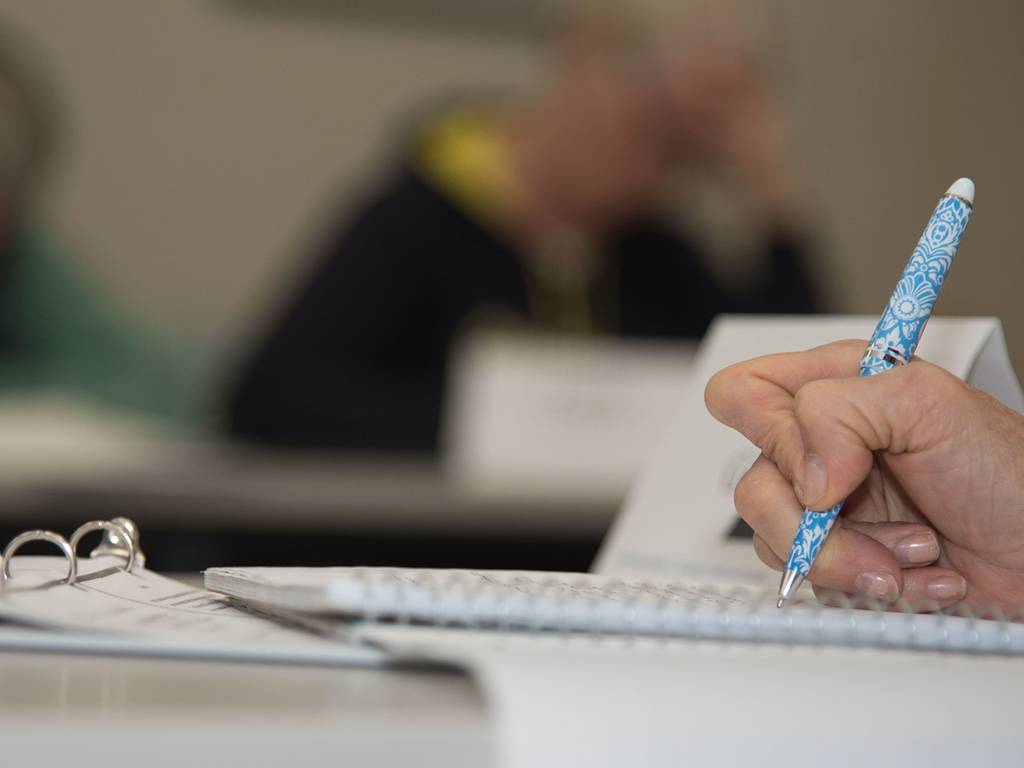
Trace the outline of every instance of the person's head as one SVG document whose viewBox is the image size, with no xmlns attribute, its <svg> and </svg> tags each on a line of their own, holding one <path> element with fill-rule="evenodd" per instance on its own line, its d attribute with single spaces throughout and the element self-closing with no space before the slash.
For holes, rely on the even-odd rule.
<svg viewBox="0 0 1024 768">
<path fill-rule="evenodd" d="M 678 166 L 719 152 L 736 111 L 735 104 L 756 86 L 751 55 L 735 30 L 721 20 L 679 21 L 661 29 L 624 24 L 607 16 L 586 15 L 572 18 L 561 39 L 549 85 L 527 112 L 519 133 L 520 162 L 534 187 L 542 188 L 546 205 L 572 225 L 599 226 L 634 216 L 655 201 Z"/>
<path fill-rule="evenodd" d="M 11 231 L 29 203 L 53 154 L 57 129 L 56 110 L 51 91 L 41 78 L 34 51 L 27 50 L 24 44 L 8 29 L 0 28 L 0 240 L 4 239 Z"/>
</svg>

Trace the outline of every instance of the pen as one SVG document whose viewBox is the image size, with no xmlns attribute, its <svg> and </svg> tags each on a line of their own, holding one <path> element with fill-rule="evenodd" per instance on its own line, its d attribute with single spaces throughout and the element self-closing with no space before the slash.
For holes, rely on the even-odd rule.
<svg viewBox="0 0 1024 768">
<path fill-rule="evenodd" d="M 971 179 L 961 178 L 954 183 L 940 199 L 919 240 L 876 327 L 864 357 L 860 363 L 859 376 L 872 376 L 908 363 L 912 358 L 954 257 L 973 209 L 975 186 Z M 778 604 L 779 608 L 796 593 L 810 570 L 818 553 L 843 506 L 844 500 L 824 511 L 805 509 L 793 541 L 780 586 Z"/>
</svg>

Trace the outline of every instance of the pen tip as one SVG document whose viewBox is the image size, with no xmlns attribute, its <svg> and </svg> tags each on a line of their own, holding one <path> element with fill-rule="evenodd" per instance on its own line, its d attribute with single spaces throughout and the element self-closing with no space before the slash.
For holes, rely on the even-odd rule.
<svg viewBox="0 0 1024 768">
<path fill-rule="evenodd" d="M 964 199 L 973 205 L 975 193 L 975 187 L 974 182 L 970 179 L 965 177 L 957 180 L 949 187 L 946 194 L 952 194 Z"/>
<path fill-rule="evenodd" d="M 777 604 L 777 608 L 781 609 L 783 606 L 785 602 L 785 598 L 781 596 L 778 600 Z"/>
</svg>

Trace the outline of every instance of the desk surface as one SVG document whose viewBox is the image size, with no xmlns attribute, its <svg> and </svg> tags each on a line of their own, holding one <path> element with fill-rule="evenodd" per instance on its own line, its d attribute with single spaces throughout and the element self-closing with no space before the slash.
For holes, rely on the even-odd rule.
<svg viewBox="0 0 1024 768">
<path fill-rule="evenodd" d="M 490 726 L 481 695 L 468 676 L 445 670 L 332 669 L 0 652 L 0 738 L 6 763 L 68 765 L 69 750 L 74 749 L 74 766 L 126 764 L 137 756 L 141 766 L 216 764 L 258 766 L 341 764 L 353 765 L 482 766 L 495 764 Z"/>
</svg>

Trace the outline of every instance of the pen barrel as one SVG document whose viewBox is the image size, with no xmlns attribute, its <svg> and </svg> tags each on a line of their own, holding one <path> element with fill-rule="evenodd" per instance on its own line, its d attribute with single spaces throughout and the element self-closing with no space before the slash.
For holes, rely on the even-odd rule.
<svg viewBox="0 0 1024 768">
<path fill-rule="evenodd" d="M 837 517 L 844 506 L 844 501 L 824 511 L 805 509 L 791 548 L 790 553 L 785 565 L 785 570 L 796 572 L 803 576 L 808 574 Z"/>
<path fill-rule="evenodd" d="M 904 364 L 911 360 L 947 275 L 972 212 L 972 205 L 956 195 L 947 194 L 940 199 L 903 272 L 874 332 L 867 353 L 861 362 L 860 375 L 871 376 Z"/>
</svg>

